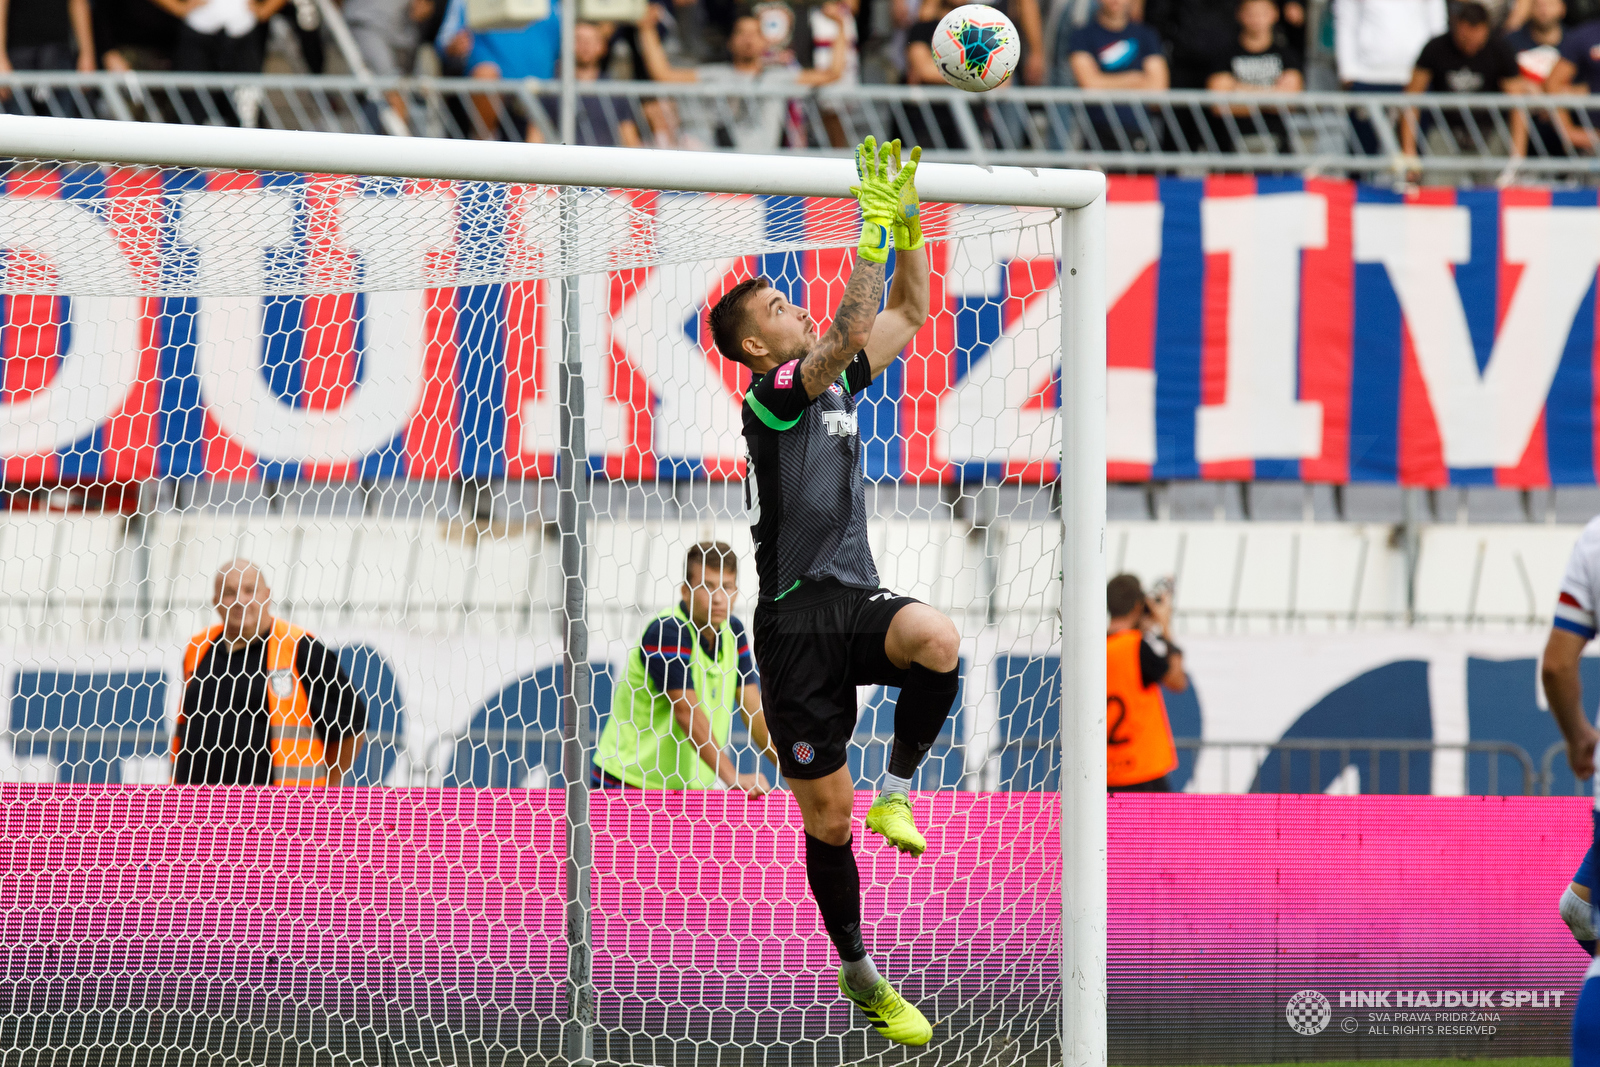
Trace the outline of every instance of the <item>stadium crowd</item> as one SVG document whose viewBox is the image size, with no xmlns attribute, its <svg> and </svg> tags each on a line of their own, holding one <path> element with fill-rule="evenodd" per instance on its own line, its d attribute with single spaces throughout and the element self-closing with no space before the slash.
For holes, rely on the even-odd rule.
<svg viewBox="0 0 1600 1067">
<path fill-rule="evenodd" d="M 1329 60 L 1320 84 L 1366 93 L 1556 92 L 1600 88 L 1600 0 L 1355 0 L 1331 0 L 1327 23 L 1313 25 L 1305 0 L 997 0 L 1023 37 L 1017 83 L 1119 90 L 1203 89 L 1296 95 L 1316 82 L 1307 71 L 1308 42 Z M 486 29 L 470 0 L 0 0 L 0 75 L 15 70 L 318 74 L 340 68 L 375 75 L 437 74 L 482 79 L 550 79 L 559 74 L 561 0 L 518 0 L 535 19 L 526 25 Z M 942 85 L 931 50 L 937 20 L 961 0 L 608 0 L 610 10 L 638 17 L 579 21 L 575 54 L 579 79 L 811 87 L 865 82 Z M 775 148 L 792 138 L 793 121 L 780 100 L 748 103 L 708 124 L 659 103 L 586 93 L 578 114 L 578 139 L 584 143 Z M 1405 150 L 1415 153 L 1417 138 L 1468 143 L 1485 136 L 1484 155 L 1525 149 L 1529 130 L 1519 117 L 1507 128 L 1460 108 L 1443 121 L 1400 125 Z M 459 129 L 483 136 L 539 138 L 541 126 L 504 97 L 488 92 L 455 102 Z M 1171 139 L 1153 110 L 1121 106 L 1086 109 L 1101 141 Z M 900 135 L 918 143 L 959 144 L 964 138 L 948 106 L 907 109 Z M 1214 109 L 1213 126 L 1230 111 L 1233 144 L 1252 149 L 1252 139 L 1284 143 L 1283 117 L 1243 106 Z M 1531 123 L 1543 143 L 1583 151 L 1595 151 L 1594 133 L 1565 110 L 1548 110 Z M 1005 124 L 1008 111 L 1027 112 L 999 95 L 981 121 Z M 840 145 L 847 139 L 837 114 L 823 113 L 829 139 Z M 1359 118 L 1355 134 L 1369 154 L 1377 145 L 1371 125 Z M 228 102 L 217 104 L 210 121 L 238 122 Z M 387 98 L 402 118 L 407 108 L 398 93 Z M 557 102 L 542 101 L 553 119 Z"/>
</svg>

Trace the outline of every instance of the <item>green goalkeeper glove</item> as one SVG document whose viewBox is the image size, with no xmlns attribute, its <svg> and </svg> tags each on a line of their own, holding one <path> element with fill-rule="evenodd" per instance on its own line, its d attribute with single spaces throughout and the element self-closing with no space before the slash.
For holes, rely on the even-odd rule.
<svg viewBox="0 0 1600 1067">
<path fill-rule="evenodd" d="M 856 166 L 860 183 L 850 189 L 859 202 L 862 218 L 862 230 L 857 252 L 863 258 L 882 265 L 887 262 L 891 245 L 891 231 L 900 213 L 900 190 L 889 168 L 890 159 L 887 144 L 880 155 L 874 136 L 868 136 L 856 150 Z"/>
<path fill-rule="evenodd" d="M 914 176 L 920 160 L 921 146 L 913 147 L 908 163 L 901 166 L 901 143 L 897 140 L 886 146 L 886 151 L 892 152 L 890 173 L 899 192 L 898 214 L 894 226 L 895 246 L 898 251 L 910 251 L 922 248 L 924 243 L 920 222 L 920 204 L 914 183 Z"/>
</svg>

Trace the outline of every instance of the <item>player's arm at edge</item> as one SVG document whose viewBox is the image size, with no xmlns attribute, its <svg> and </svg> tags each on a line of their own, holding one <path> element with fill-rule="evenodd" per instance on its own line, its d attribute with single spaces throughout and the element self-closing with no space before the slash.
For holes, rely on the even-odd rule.
<svg viewBox="0 0 1600 1067">
<path fill-rule="evenodd" d="M 836 381 L 871 339 L 883 294 L 890 239 L 897 219 L 901 216 L 899 196 L 914 175 L 914 167 L 905 172 L 903 180 L 898 165 L 898 142 L 891 142 L 895 152 L 880 151 L 875 139 L 869 135 L 856 150 L 856 167 L 860 184 L 851 188 L 862 212 L 862 233 L 855 264 L 829 328 L 800 362 L 799 377 L 808 396 L 815 400 Z"/>
<path fill-rule="evenodd" d="M 1581 635 L 1555 626 L 1551 631 L 1541 662 L 1541 676 L 1546 696 L 1553 715 L 1566 741 L 1569 762 L 1575 776 L 1581 780 L 1594 775 L 1596 744 L 1600 734 L 1589 722 L 1582 708 L 1581 693 L 1580 661 L 1587 639 Z"/>
<path fill-rule="evenodd" d="M 741 775 L 736 766 L 714 739 L 710 717 L 701 705 L 696 691 L 692 689 L 667 689 L 666 694 L 671 704 L 674 721 L 689 739 L 699 757 L 728 788 L 742 789 L 749 797 L 758 797 L 770 792 L 770 785 L 762 774 Z"/>
<path fill-rule="evenodd" d="M 874 380 L 894 361 L 914 338 L 928 318 L 930 299 L 930 266 L 928 252 L 925 247 L 897 253 L 894 272 L 885 306 L 874 319 L 870 335 L 864 347 Z"/>
<path fill-rule="evenodd" d="M 864 347 L 873 380 L 892 363 L 912 340 L 927 320 L 930 302 L 930 263 L 922 232 L 920 202 L 914 180 L 920 162 L 921 148 L 912 148 L 909 159 L 902 161 L 900 141 L 894 140 L 885 146 L 880 155 L 883 173 L 888 181 L 896 203 L 893 227 L 896 254 L 894 275 L 885 307 L 875 318 L 870 336 Z"/>
<path fill-rule="evenodd" d="M 828 329 L 800 362 L 799 377 L 808 396 L 814 400 L 834 383 L 868 342 L 874 328 L 873 313 L 882 298 L 885 268 L 883 264 L 858 257 L 833 320 Z"/>
</svg>

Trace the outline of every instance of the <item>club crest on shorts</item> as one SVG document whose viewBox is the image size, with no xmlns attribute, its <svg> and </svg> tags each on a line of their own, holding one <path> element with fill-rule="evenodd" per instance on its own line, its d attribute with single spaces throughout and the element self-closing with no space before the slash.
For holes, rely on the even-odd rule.
<svg viewBox="0 0 1600 1067">
<path fill-rule="evenodd" d="M 805 742 L 798 742 L 793 745 L 792 753 L 795 759 L 800 765 L 808 765 L 815 759 L 815 753 L 811 745 Z"/>
<path fill-rule="evenodd" d="M 267 674 L 267 685 L 273 696 L 283 700 L 291 695 L 294 685 L 292 674 L 288 669 L 276 669 Z"/>
</svg>

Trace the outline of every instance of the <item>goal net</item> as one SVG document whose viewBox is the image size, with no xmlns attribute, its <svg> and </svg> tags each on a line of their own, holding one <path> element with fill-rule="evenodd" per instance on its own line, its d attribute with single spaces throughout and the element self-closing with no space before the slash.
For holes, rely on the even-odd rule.
<svg viewBox="0 0 1600 1067">
<path fill-rule="evenodd" d="M 836 993 L 834 955 L 806 886 L 799 812 L 787 791 L 587 789 L 589 761 L 652 620 L 680 605 L 690 546 L 722 541 L 737 555 L 737 620 L 754 610 L 757 578 L 744 501 L 740 403 L 750 375 L 711 346 L 707 310 L 734 283 L 761 274 L 826 326 L 853 264 L 859 216 L 852 200 L 11 159 L 0 167 L 0 446 L 6 509 L 0 512 L 0 805 L 7 875 L 0 879 L 0 1057 L 91 1052 L 103 1063 L 405 1063 L 834 1064 L 901 1060 Z M 898 361 L 861 397 L 858 420 L 871 542 L 884 585 L 944 610 L 960 628 L 962 694 L 916 780 L 915 809 L 931 848 L 915 861 L 857 829 L 867 944 L 880 968 L 936 1025 L 920 1063 L 1058 1063 L 1062 970 L 1060 778 L 1060 216 L 1055 209 L 928 204 L 924 216 L 933 268 L 932 317 Z M 360 698 L 361 718 L 338 720 L 362 739 L 337 790 L 173 785 L 173 738 L 188 707 L 184 649 L 217 621 L 215 576 L 232 559 L 255 563 L 273 614 L 328 648 Z M 863 813 L 886 763 L 896 690 L 864 687 L 850 757 Z M 712 715 L 738 768 L 774 779 L 740 713 Z M 262 741 L 220 716 L 188 745 L 237 750 L 236 768 Z M 266 676 L 311 670 L 300 652 Z M 260 693 L 232 706 L 244 723 Z"/>
</svg>

